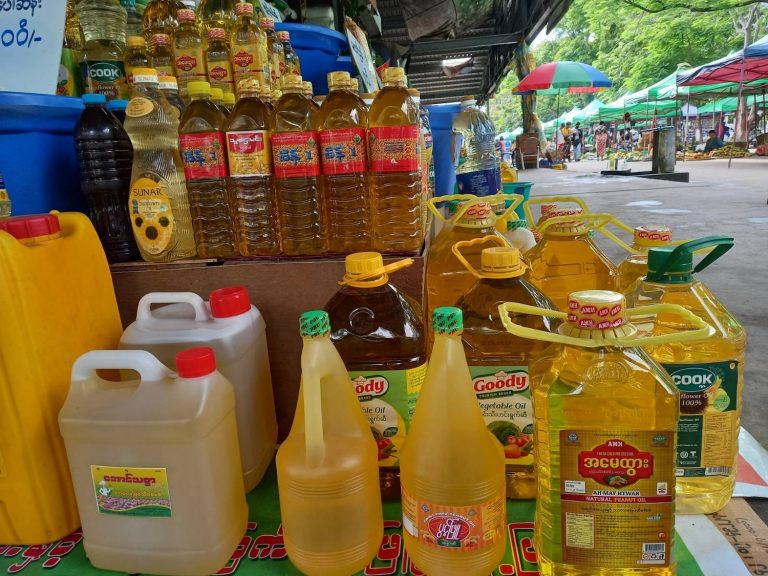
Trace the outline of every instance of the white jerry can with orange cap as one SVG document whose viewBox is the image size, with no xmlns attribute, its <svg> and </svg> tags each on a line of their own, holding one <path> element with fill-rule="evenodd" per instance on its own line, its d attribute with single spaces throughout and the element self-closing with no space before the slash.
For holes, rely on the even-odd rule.
<svg viewBox="0 0 768 576">
<path fill-rule="evenodd" d="M 108 264 L 96 232 L 87 217 L 78 213 L 54 213 L 45 215 L 21 216 L 0 220 L 0 543 L 29 545 L 47 543 L 66 536 L 80 526 L 63 442 L 59 433 L 57 417 L 69 389 L 72 364 L 83 353 L 96 348 L 115 348 L 119 340 L 121 325 Z"/>
<path fill-rule="evenodd" d="M 175 355 L 182 350 L 194 346 L 210 346 L 216 352 L 218 369 L 234 385 L 238 429 L 245 490 L 250 491 L 259 483 L 275 454 L 277 439 L 277 425 L 266 337 L 266 324 L 259 310 L 251 304 L 246 288 L 234 286 L 211 291 L 208 303 L 194 292 L 158 292 L 145 295 L 139 302 L 136 321 L 129 325 L 120 340 L 119 348 L 145 350 L 153 354 L 167 367 L 173 368 Z M 151 308 L 158 304 L 167 304 L 158 308 Z"/>
</svg>

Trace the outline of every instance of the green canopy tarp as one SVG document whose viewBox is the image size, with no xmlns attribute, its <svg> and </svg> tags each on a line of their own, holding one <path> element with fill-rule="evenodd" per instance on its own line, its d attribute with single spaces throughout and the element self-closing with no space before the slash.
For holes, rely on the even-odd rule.
<svg viewBox="0 0 768 576">
<path fill-rule="evenodd" d="M 736 112 L 738 105 L 738 96 L 733 96 L 720 99 L 698 108 L 699 114 L 701 115 L 725 112 L 727 113 Z M 751 106 L 755 104 L 759 107 L 763 107 L 763 99 L 762 95 L 753 95 L 747 97 L 747 105 Z M 768 106 L 768 96 L 766 96 L 766 103 Z"/>
</svg>

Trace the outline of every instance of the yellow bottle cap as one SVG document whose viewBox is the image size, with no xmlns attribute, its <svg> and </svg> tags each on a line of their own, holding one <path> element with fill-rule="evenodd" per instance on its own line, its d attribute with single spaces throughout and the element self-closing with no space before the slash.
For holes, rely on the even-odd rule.
<svg viewBox="0 0 768 576">
<path fill-rule="evenodd" d="M 572 234 L 583 233 L 587 231 L 583 221 L 577 219 L 573 219 L 575 220 L 560 222 L 552 225 L 549 229 L 553 232 L 564 234 Z M 576 208 L 572 209 L 553 209 L 547 214 L 547 218 L 551 218 L 582 215 L 584 211 L 580 208 Z"/>
<path fill-rule="evenodd" d="M 188 9 L 179 9 L 177 12 L 177 18 L 181 23 L 181 21 L 188 22 L 196 22 L 196 14 L 194 10 Z"/>
<path fill-rule="evenodd" d="M 163 33 L 157 33 L 152 35 L 152 42 L 156 45 L 170 45 L 170 35 Z"/>
<path fill-rule="evenodd" d="M 467 102 L 476 100 L 477 99 L 473 96 L 469 95 L 464 95 L 460 100 L 460 102 Z"/>
<path fill-rule="evenodd" d="M 225 92 L 223 96 L 223 101 L 226 106 L 230 106 L 235 104 L 236 101 L 235 96 L 232 92 Z"/>
<path fill-rule="evenodd" d="M 287 74 L 282 77 L 282 88 L 301 91 L 303 88 L 303 81 L 301 75 L 291 74 Z"/>
<path fill-rule="evenodd" d="M 256 95 L 260 94 L 261 86 L 260 81 L 256 78 L 244 78 L 238 82 L 237 87 L 238 94 L 242 96 L 246 95 Z"/>
<path fill-rule="evenodd" d="M 349 73 L 344 71 L 334 71 L 327 74 L 327 83 L 330 89 L 336 89 L 347 88 L 351 79 Z"/>
<path fill-rule="evenodd" d="M 239 2 L 235 5 L 235 10 L 236 16 L 240 16 L 244 15 L 253 16 L 253 5 L 248 2 L 243 1 Z"/>
<path fill-rule="evenodd" d="M 374 94 L 365 92 L 367 93 L 361 93 L 361 98 L 363 98 L 365 100 L 373 100 L 375 96 Z"/>
<path fill-rule="evenodd" d="M 226 40 L 226 32 L 224 28 L 212 28 L 208 30 L 208 40 Z"/>
<path fill-rule="evenodd" d="M 145 47 L 146 43 L 145 38 L 141 36 L 129 36 L 127 39 L 127 47 Z"/>
<path fill-rule="evenodd" d="M 355 287 L 368 288 L 377 287 L 386 284 L 389 278 L 388 274 L 413 264 L 414 260 L 409 258 L 392 263 L 385 266 L 382 255 L 377 252 L 361 252 L 348 255 L 345 260 L 345 275 L 339 285 L 349 285 Z"/>
<path fill-rule="evenodd" d="M 400 67 L 388 67 L 382 74 L 382 79 L 385 84 L 390 84 L 403 83 L 406 81 L 406 77 L 404 69 Z"/>
<path fill-rule="evenodd" d="M 634 243 L 639 246 L 648 247 L 656 247 L 668 245 L 672 239 L 672 232 L 668 227 L 660 225 L 647 225 L 634 228 Z"/>
<path fill-rule="evenodd" d="M 497 218 L 490 203 L 484 201 L 480 202 L 476 202 L 461 215 L 454 224 L 463 227 L 480 228 L 492 226 L 495 224 Z M 457 203 L 457 212 L 463 208 L 464 202 Z"/>
<path fill-rule="evenodd" d="M 304 93 L 309 96 L 313 96 L 313 87 L 311 82 L 309 81 L 302 81 L 302 85 Z"/>
<path fill-rule="evenodd" d="M 133 83 L 151 83 L 158 84 L 158 75 L 157 71 L 153 68 L 135 68 L 133 71 Z"/>
<path fill-rule="evenodd" d="M 276 89 L 271 91 L 271 100 L 274 102 L 281 98 L 282 94 L 281 90 Z"/>
<path fill-rule="evenodd" d="M 159 88 L 162 90 L 178 90 L 178 83 L 176 77 L 172 76 L 165 75 L 160 77 L 159 78 Z"/>
<path fill-rule="evenodd" d="M 499 277 L 511 278 L 523 275 L 526 271 L 526 267 L 521 258 L 519 250 L 513 247 L 498 247 L 484 248 L 481 253 L 481 269 L 483 273 Z"/>
<path fill-rule="evenodd" d="M 359 93 L 360 88 L 359 79 L 355 78 L 350 78 L 349 83 L 349 89 L 357 93 Z"/>
<path fill-rule="evenodd" d="M 274 29 L 275 23 L 274 24 L 274 19 L 266 17 L 261 17 L 259 21 L 259 26 L 262 28 L 270 29 Z"/>
<path fill-rule="evenodd" d="M 414 88 L 410 88 L 407 90 L 409 95 L 414 98 L 420 98 L 420 91 Z"/>
<path fill-rule="evenodd" d="M 347 275 L 355 276 L 373 273 L 384 268 L 383 258 L 381 254 L 377 252 L 361 252 L 348 255 L 345 260 L 345 270 Z"/>
<path fill-rule="evenodd" d="M 187 89 L 190 96 L 196 96 L 194 95 L 205 96 L 211 96 L 213 91 L 210 84 L 206 81 L 192 81 L 187 84 Z"/>
<path fill-rule="evenodd" d="M 577 328 L 591 330 L 606 330 L 619 328 L 628 323 L 626 311 L 626 301 L 623 295 L 616 292 L 601 290 L 588 290 L 571 293 L 568 299 L 567 323 Z"/>
<path fill-rule="evenodd" d="M 221 88 L 216 87 L 210 89 L 210 93 L 211 99 L 215 102 L 219 103 L 223 103 L 224 94 Z M 191 96 L 191 89 L 190 94 Z"/>
</svg>

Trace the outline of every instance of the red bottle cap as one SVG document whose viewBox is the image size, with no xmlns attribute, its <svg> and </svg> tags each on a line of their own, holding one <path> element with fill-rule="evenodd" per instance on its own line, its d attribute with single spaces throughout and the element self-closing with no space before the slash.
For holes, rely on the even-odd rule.
<svg viewBox="0 0 768 576">
<path fill-rule="evenodd" d="M 231 286 L 215 290 L 211 292 L 209 297 L 211 312 L 215 318 L 226 318 L 240 315 L 250 311 L 250 300 L 246 288 L 242 286 Z"/>
<path fill-rule="evenodd" d="M 205 376 L 214 372 L 216 369 L 215 355 L 213 349 L 206 347 L 198 347 L 185 350 L 177 354 L 175 360 L 178 375 L 183 378 L 196 378 Z"/>
<path fill-rule="evenodd" d="M 35 215 L 12 217 L 0 221 L 0 229 L 4 230 L 19 240 L 53 235 L 60 232 L 60 223 L 57 215 L 53 214 L 40 214 Z"/>
</svg>

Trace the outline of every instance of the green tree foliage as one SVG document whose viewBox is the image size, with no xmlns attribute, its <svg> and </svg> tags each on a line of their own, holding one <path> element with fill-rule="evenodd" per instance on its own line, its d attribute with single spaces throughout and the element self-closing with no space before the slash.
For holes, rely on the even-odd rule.
<svg viewBox="0 0 768 576">
<path fill-rule="evenodd" d="M 538 64 L 560 60 L 572 60 L 591 64 L 606 74 L 614 83 L 612 88 L 598 93 L 597 97 L 607 103 L 624 93 L 639 90 L 652 84 L 673 72 L 682 63 L 696 66 L 742 48 L 745 37 L 737 22 L 739 12 L 750 8 L 735 9 L 728 12 L 699 13 L 684 9 L 671 9 L 656 13 L 649 13 L 622 2 L 614 0 L 575 0 L 553 36 L 536 46 L 535 53 Z M 491 104 L 492 117 L 499 131 L 508 131 L 520 126 L 520 106 L 515 96 L 509 95 L 509 90 L 517 84 L 516 79 L 512 73 L 504 80 Z M 540 95 L 537 104 L 538 117 L 544 122 L 556 117 L 557 97 Z M 561 114 L 575 106 L 584 107 L 594 96 L 581 94 L 567 94 L 560 97 L 559 108 Z M 766 33 L 767 7 L 761 6 L 757 38 Z"/>
</svg>

